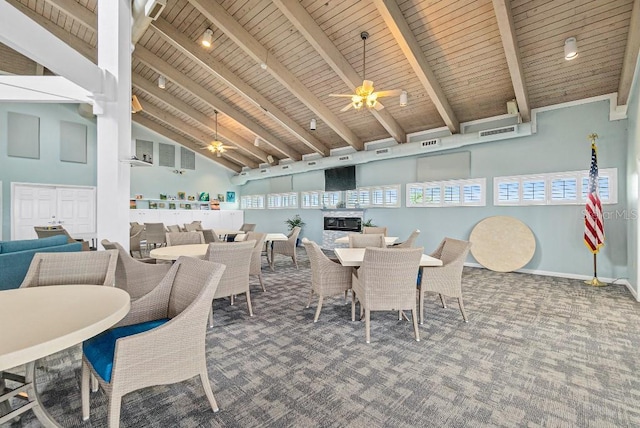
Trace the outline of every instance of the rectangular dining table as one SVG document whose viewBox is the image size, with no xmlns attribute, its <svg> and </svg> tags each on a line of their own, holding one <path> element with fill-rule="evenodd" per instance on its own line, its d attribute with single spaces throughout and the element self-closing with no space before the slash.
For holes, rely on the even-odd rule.
<svg viewBox="0 0 640 428">
<path fill-rule="evenodd" d="M 349 239 L 348 235 L 336 239 L 333 243 L 340 244 L 349 244 Z M 385 236 L 385 243 L 387 246 L 391 246 L 393 244 L 397 241 L 398 237 L 391 237 Z"/>
<path fill-rule="evenodd" d="M 364 258 L 365 248 L 337 248 L 333 250 L 338 259 L 343 266 L 357 267 L 361 265 Z M 423 254 L 420 261 L 420 267 L 433 267 L 442 266 L 443 262 L 439 259 Z"/>
</svg>

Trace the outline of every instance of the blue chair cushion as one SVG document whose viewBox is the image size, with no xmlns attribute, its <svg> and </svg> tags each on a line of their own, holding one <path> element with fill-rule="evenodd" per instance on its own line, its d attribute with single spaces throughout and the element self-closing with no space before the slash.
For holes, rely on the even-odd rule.
<svg viewBox="0 0 640 428">
<path fill-rule="evenodd" d="M 111 379 L 115 349 L 117 339 L 148 331 L 160 326 L 169 321 L 169 319 L 160 319 L 142 323 L 120 327 L 106 331 L 84 342 L 82 346 L 84 354 L 91 364 L 95 371 L 99 374 L 102 379 L 109 383 Z"/>
</svg>

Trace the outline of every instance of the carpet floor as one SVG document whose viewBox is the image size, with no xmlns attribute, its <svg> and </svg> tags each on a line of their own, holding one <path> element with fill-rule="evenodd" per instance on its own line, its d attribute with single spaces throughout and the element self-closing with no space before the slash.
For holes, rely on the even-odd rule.
<svg viewBox="0 0 640 428">
<path fill-rule="evenodd" d="M 310 287 L 310 268 L 303 248 L 299 248 L 300 270 L 295 269 L 288 258 L 278 257 L 275 273 L 263 266 L 266 293 L 252 279 L 252 300 L 255 317 L 248 316 L 244 297 L 239 297 L 232 307 L 227 299 L 214 301 L 214 328 L 207 331 L 208 373 L 220 411 L 213 414 L 199 382 L 195 378 L 178 384 L 148 388 L 124 396 L 120 427 L 494 427 L 640 427 L 640 305 L 622 284 L 595 289 L 575 280 L 465 268 L 463 280 L 464 300 L 469 322 L 464 324 L 454 298 L 447 309 L 441 308 L 437 294 L 426 297 L 424 326 L 420 326 L 421 342 L 415 342 L 411 322 L 397 320 L 397 312 L 372 312 L 371 343 L 366 345 L 364 322 L 350 322 L 350 306 L 340 297 L 326 299 L 318 323 L 313 323 L 315 303 L 305 309 Z M 91 395 L 91 421 L 81 421 L 80 380 L 80 350 L 77 346 L 41 360 L 37 378 L 44 405 L 63 427 L 105 427 L 107 399 L 101 391 Z M 10 427 L 40 427 L 30 411 Z"/>
</svg>

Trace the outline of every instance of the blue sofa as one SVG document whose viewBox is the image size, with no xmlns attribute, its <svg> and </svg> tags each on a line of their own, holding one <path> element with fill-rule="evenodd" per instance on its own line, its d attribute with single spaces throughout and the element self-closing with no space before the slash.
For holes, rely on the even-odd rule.
<svg viewBox="0 0 640 428">
<path fill-rule="evenodd" d="M 44 238 L 30 240 L 0 241 L 0 290 L 5 290 L 18 288 L 22 282 L 26 274 L 35 253 L 40 252 L 70 252 L 83 250 L 81 242 L 73 243 L 68 243 L 66 236 L 61 235 Z"/>
</svg>

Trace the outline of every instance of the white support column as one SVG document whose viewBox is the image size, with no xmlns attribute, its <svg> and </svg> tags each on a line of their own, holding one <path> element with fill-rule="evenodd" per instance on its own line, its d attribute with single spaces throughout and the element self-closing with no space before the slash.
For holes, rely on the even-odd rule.
<svg viewBox="0 0 640 428">
<path fill-rule="evenodd" d="M 97 233 L 98 243 L 103 239 L 120 242 L 124 247 L 128 249 L 130 174 L 130 166 L 118 160 L 130 157 L 131 129 L 131 3 L 127 0 L 98 1 L 98 66 L 114 77 L 115 87 L 113 99 L 96 99 L 95 112 L 100 112 L 97 117 Z"/>
</svg>

